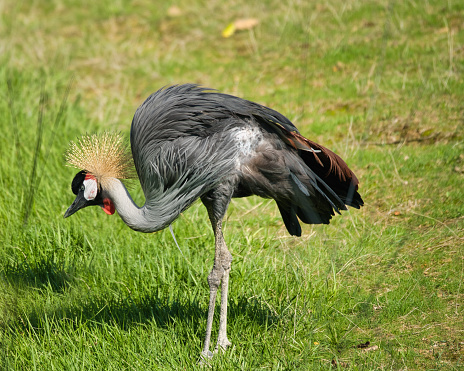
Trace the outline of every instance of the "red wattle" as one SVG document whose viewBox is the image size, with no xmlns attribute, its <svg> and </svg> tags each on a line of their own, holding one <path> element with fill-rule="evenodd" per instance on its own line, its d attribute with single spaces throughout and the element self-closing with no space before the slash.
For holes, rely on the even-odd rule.
<svg viewBox="0 0 464 371">
<path fill-rule="evenodd" d="M 102 207 L 103 211 L 109 215 L 113 215 L 115 212 L 115 207 L 113 203 L 109 198 L 105 198 L 103 201 L 103 205 Z"/>
</svg>

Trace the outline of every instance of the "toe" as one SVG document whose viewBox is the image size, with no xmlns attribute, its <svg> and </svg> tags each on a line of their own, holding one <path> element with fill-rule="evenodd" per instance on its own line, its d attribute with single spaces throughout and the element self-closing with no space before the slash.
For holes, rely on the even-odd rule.
<svg viewBox="0 0 464 371">
<path fill-rule="evenodd" d="M 220 348 L 222 351 L 226 351 L 227 348 L 233 344 L 226 338 L 222 339 L 219 339 L 216 346 L 215 351 L 216 354 Z"/>
</svg>

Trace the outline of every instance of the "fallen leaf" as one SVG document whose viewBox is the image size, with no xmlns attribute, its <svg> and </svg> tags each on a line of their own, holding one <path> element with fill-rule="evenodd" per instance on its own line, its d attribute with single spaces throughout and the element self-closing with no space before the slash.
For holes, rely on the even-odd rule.
<svg viewBox="0 0 464 371">
<path fill-rule="evenodd" d="M 222 36 L 225 38 L 228 38 L 234 34 L 236 30 L 234 23 L 230 23 L 230 24 L 226 26 L 222 32 Z"/>
<path fill-rule="evenodd" d="M 259 24 L 259 20 L 255 18 L 247 18 L 245 19 L 239 19 L 234 21 L 234 25 L 237 31 L 238 30 L 248 30 L 253 28 Z"/>
<path fill-rule="evenodd" d="M 167 11 L 167 14 L 172 17 L 178 17 L 182 15 L 182 10 L 178 7 L 174 5 L 170 7 L 169 7 Z"/>
</svg>

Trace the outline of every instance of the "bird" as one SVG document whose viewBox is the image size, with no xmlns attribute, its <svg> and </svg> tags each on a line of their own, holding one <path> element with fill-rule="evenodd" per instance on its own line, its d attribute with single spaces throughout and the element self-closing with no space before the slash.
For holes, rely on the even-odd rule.
<svg viewBox="0 0 464 371">
<path fill-rule="evenodd" d="M 181 84 L 164 87 L 149 96 L 135 111 L 130 130 L 130 147 L 121 134 L 107 132 L 83 136 L 77 141 L 71 141 L 66 157 L 68 165 L 81 169 L 72 180 L 71 188 L 76 197 L 64 215 L 65 219 L 86 206 L 100 206 L 109 216 L 117 212 L 124 222 L 133 230 L 147 233 L 159 231 L 171 225 L 177 217 L 199 198 L 206 208 L 215 238 L 215 255 L 212 269 L 207 278 L 210 292 L 205 336 L 200 359 L 208 359 L 220 350 L 225 351 L 231 344 L 227 335 L 227 299 L 232 256 L 225 242 L 222 230 L 223 219 L 232 199 L 254 195 L 275 200 L 288 233 L 293 236 L 302 236 L 300 221 L 306 224 L 328 224 L 333 216 L 349 206 L 359 209 L 364 203 L 358 191 L 359 180 L 341 157 L 325 147 L 301 135 L 293 123 L 279 112 L 260 104 L 195 84 Z M 132 178 L 139 178 L 146 202 L 140 208 L 132 199 L 123 181 Z M 211 333 L 218 288 L 221 292 L 218 339 L 213 353 L 210 349 Z"/>
</svg>

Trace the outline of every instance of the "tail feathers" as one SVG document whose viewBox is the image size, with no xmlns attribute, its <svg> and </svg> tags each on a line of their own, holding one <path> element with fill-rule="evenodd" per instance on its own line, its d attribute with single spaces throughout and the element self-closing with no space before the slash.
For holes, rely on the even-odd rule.
<svg viewBox="0 0 464 371">
<path fill-rule="evenodd" d="M 345 205 L 358 209 L 365 204 L 361 196 L 357 191 L 357 187 L 352 182 L 348 183 L 348 182 L 341 187 L 332 187 L 333 191 L 338 195 Z"/>
<path fill-rule="evenodd" d="M 339 156 L 322 146 L 310 141 L 303 137 L 300 137 L 307 140 L 316 151 L 299 151 L 299 154 L 309 169 L 322 181 L 325 189 L 330 189 L 332 194 L 336 194 L 337 198 L 342 201 L 343 205 L 354 207 L 359 209 L 364 203 L 360 195 L 357 191 L 359 182 L 356 176 L 347 165 Z M 340 209 L 346 209 L 344 206 Z"/>
<path fill-rule="evenodd" d="M 313 174 L 306 174 L 308 175 L 302 182 L 292 171 L 290 174 L 294 184 L 293 193 L 292 205 L 295 206 L 296 212 L 301 221 L 307 224 L 328 224 L 333 215 L 335 210 L 338 214 L 340 209 L 346 209 L 346 208 L 340 199 L 329 189 L 323 190 L 320 186 L 325 187 L 324 183 L 319 181 L 318 177 Z"/>
<path fill-rule="evenodd" d="M 290 200 L 279 200 L 277 203 L 286 227 L 290 235 L 301 236 L 301 229 L 299 220 L 306 224 L 329 224 L 331 219 L 334 215 L 342 210 L 347 210 L 347 205 L 359 208 L 363 203 L 361 198 L 353 186 L 346 190 L 343 188 L 334 190 L 330 187 L 316 174 L 310 169 L 306 167 L 306 174 L 296 174 L 290 171 L 290 177 L 293 188 L 292 196 Z"/>
<path fill-rule="evenodd" d="M 319 209 L 314 205 L 313 205 L 310 198 L 306 197 L 300 204 L 300 207 L 292 203 L 289 204 L 285 202 L 277 202 L 278 207 L 285 225 L 290 235 L 296 236 L 300 237 L 302 232 L 299 220 L 306 224 L 329 224 L 330 220 L 334 214 L 333 208 Z"/>
<path fill-rule="evenodd" d="M 287 229 L 290 234 L 291 235 L 300 237 L 302 232 L 301 227 L 294 208 L 293 206 L 288 207 L 280 203 L 277 203 L 280 212 L 285 225 Z"/>
<path fill-rule="evenodd" d="M 290 171 L 290 177 L 293 185 L 292 196 L 290 200 L 280 200 L 277 202 L 282 218 L 287 229 L 290 234 L 296 236 L 301 236 L 301 229 L 299 220 L 306 224 L 328 224 L 335 212 L 339 213 L 341 209 L 347 209 L 342 201 L 321 181 L 318 182 L 318 177 L 311 173 L 312 179 L 304 176 L 305 180 L 300 180 L 294 173 Z M 324 191 L 320 186 L 328 188 Z"/>
<path fill-rule="evenodd" d="M 359 182 L 357 178 L 342 158 L 333 152 L 323 146 L 304 137 L 296 131 L 287 130 L 283 125 L 277 125 L 281 139 L 294 148 L 298 150 L 299 155 L 303 160 L 309 169 L 322 180 L 326 188 L 330 188 L 331 192 L 336 194 L 338 199 L 342 201 L 344 205 L 359 208 L 364 204 L 360 195 L 357 191 Z"/>
</svg>

